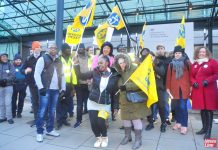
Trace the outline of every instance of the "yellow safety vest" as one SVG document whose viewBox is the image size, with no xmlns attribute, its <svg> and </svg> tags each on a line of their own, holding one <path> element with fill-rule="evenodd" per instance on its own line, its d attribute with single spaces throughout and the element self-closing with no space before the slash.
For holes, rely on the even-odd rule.
<svg viewBox="0 0 218 150">
<path fill-rule="evenodd" d="M 75 71 L 73 67 L 73 63 L 71 59 L 70 58 L 68 62 L 67 63 L 63 57 L 61 57 L 61 60 L 63 64 L 63 68 L 65 77 L 66 83 L 71 83 L 71 75 L 72 77 L 72 84 L 75 85 L 77 84 L 77 79 Z"/>
</svg>

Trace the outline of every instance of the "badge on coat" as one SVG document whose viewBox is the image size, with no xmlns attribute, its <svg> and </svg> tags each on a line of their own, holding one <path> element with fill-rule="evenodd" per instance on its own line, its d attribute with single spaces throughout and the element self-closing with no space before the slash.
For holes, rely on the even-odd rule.
<svg viewBox="0 0 218 150">
<path fill-rule="evenodd" d="M 6 73 L 9 73 L 10 71 L 11 70 L 6 70 Z"/>
<path fill-rule="evenodd" d="M 194 65 L 194 68 L 197 68 L 197 65 Z"/>
<path fill-rule="evenodd" d="M 19 69 L 15 69 L 16 72 L 19 72 Z"/>
<path fill-rule="evenodd" d="M 207 68 L 208 68 L 208 65 L 206 64 L 202 67 Z"/>
</svg>

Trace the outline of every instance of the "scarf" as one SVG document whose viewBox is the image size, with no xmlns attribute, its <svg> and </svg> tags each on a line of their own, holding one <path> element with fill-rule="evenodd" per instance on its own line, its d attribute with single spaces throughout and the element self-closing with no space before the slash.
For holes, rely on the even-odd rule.
<svg viewBox="0 0 218 150">
<path fill-rule="evenodd" d="M 201 58 L 203 59 L 198 59 L 195 61 L 199 64 L 201 64 L 205 62 L 208 62 L 209 59 L 207 58 Z"/>
<path fill-rule="evenodd" d="M 182 58 L 176 59 L 175 58 L 172 60 L 173 68 L 176 72 L 176 79 L 179 79 L 183 74 L 184 67 L 184 63 L 185 57 L 180 57 Z"/>
</svg>

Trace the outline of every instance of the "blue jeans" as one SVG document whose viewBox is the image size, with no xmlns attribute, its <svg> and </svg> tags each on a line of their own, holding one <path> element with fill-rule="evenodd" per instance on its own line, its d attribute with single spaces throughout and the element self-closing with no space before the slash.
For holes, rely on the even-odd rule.
<svg viewBox="0 0 218 150">
<path fill-rule="evenodd" d="M 187 127 L 188 125 L 188 116 L 187 103 L 187 99 L 175 99 L 177 100 L 173 100 L 175 104 L 175 117 L 176 123 L 180 123 L 183 127 Z"/>
<path fill-rule="evenodd" d="M 56 90 L 48 89 L 45 96 L 40 95 L 40 100 L 37 119 L 36 123 L 37 133 L 39 134 L 43 134 L 44 127 L 43 129 L 44 122 L 44 118 L 46 110 L 47 108 L 48 114 L 48 119 L 46 121 L 46 128 L 47 132 L 51 132 L 53 130 L 54 126 L 54 116 L 58 99 L 59 94 L 59 90 Z"/>
</svg>

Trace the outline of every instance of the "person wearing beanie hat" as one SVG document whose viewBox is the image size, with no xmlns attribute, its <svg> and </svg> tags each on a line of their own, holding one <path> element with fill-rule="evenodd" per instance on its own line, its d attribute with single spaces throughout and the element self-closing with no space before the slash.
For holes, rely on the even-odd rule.
<svg viewBox="0 0 218 150">
<path fill-rule="evenodd" d="M 11 98 L 13 90 L 13 86 L 12 86 L 14 81 L 15 75 L 15 71 L 14 67 L 8 60 L 8 54 L 4 53 L 3 53 L 1 54 L 0 55 L 0 92 L 0 123 L 5 122 L 3 121 L 8 121 L 9 124 L 13 124 L 14 122 L 12 118 L 12 112 L 11 103 L 12 99 Z"/>
<path fill-rule="evenodd" d="M 127 50 L 125 45 L 121 43 L 121 45 L 120 43 L 117 47 L 117 52 L 122 53 L 127 53 Z"/>
<path fill-rule="evenodd" d="M 178 45 L 176 46 L 175 46 L 174 50 L 174 54 L 177 52 L 185 53 L 184 52 L 185 49 Z"/>
<path fill-rule="evenodd" d="M 73 64 L 71 56 L 71 48 L 67 43 L 63 43 L 65 44 L 62 44 L 61 51 L 62 52 L 60 58 L 63 65 L 63 69 L 65 77 L 66 82 L 66 86 L 65 99 L 59 99 L 58 103 L 57 104 L 56 117 L 57 125 L 56 129 L 58 130 L 63 126 L 61 125 L 70 126 L 70 124 L 67 120 L 68 115 L 67 114 L 69 111 L 70 117 L 73 116 L 73 97 L 72 93 L 74 84 L 76 84 L 77 81 L 76 78 L 73 68 Z"/>
<path fill-rule="evenodd" d="M 113 45 L 109 42 L 105 42 L 101 47 L 100 53 L 99 56 L 97 56 L 93 58 L 92 69 L 96 68 L 98 65 L 98 58 L 101 56 L 108 56 L 110 59 L 110 66 L 112 66 L 114 62 L 113 47 Z"/>
<path fill-rule="evenodd" d="M 168 66 L 166 81 L 166 85 L 167 91 L 172 101 L 170 102 L 174 104 L 175 115 L 175 119 L 176 123 L 173 128 L 174 130 L 178 130 L 179 129 L 181 134 L 187 134 L 188 118 L 187 101 L 189 97 L 190 93 L 190 69 L 191 67 L 189 62 L 187 62 L 185 56 L 183 55 L 184 51 L 184 49 L 180 46 L 176 46 L 174 49 L 174 57 L 171 62 Z"/>
<path fill-rule="evenodd" d="M 40 42 L 36 41 L 34 41 L 33 43 L 32 41 L 32 46 L 31 50 L 34 52 L 31 55 L 26 58 L 24 62 L 22 67 L 21 72 L 25 75 L 27 84 L 29 87 L 30 92 L 31 96 L 32 103 L 32 107 L 34 115 L 34 119 L 31 125 L 31 127 L 35 125 L 35 121 L 37 117 L 37 113 L 39 105 L 39 100 L 38 89 L 36 85 L 35 78 L 34 80 L 34 75 L 36 63 L 41 56 L 41 46 Z"/>
<path fill-rule="evenodd" d="M 25 75 L 23 74 L 22 74 L 21 70 L 23 65 L 22 63 L 22 59 L 20 54 L 16 54 L 14 57 L 14 65 L 13 63 L 15 70 L 15 80 L 13 86 L 12 103 L 12 115 L 14 119 L 17 115 L 17 118 L 21 118 L 22 117 L 21 112 L 22 114 L 24 104 L 24 100 L 26 96 L 26 92 L 27 84 L 25 79 Z M 18 106 L 17 103 L 17 99 L 18 101 Z"/>
<path fill-rule="evenodd" d="M 82 80 L 80 76 L 77 76 L 77 79 L 78 83 L 75 87 L 76 94 L 77 100 L 77 114 L 76 123 L 74 124 L 74 128 L 79 127 L 82 122 L 83 109 L 84 103 L 87 103 L 88 97 L 89 96 L 88 81 L 83 79 Z M 81 73 L 85 73 L 89 71 L 88 64 L 88 53 L 85 48 L 85 45 L 83 43 L 79 43 L 81 44 L 77 45 L 78 51 L 77 50 L 78 54 L 74 59 L 78 59 L 79 63 L 80 71 Z"/>
</svg>

